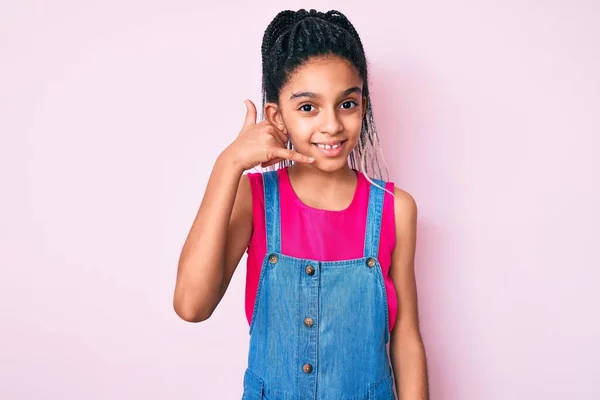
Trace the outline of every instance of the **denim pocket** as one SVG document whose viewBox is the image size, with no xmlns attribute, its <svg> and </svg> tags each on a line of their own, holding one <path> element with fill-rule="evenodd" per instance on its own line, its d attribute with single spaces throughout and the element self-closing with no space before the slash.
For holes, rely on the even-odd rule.
<svg viewBox="0 0 600 400">
<path fill-rule="evenodd" d="M 263 400 L 263 392 L 264 384 L 263 380 L 247 368 L 244 373 L 243 386 L 243 393 L 242 400 Z"/>
<path fill-rule="evenodd" d="M 369 393 L 368 400 L 395 400 L 395 396 L 393 390 L 393 378 L 391 374 L 386 377 L 375 383 L 370 385 L 368 393 Z"/>
</svg>

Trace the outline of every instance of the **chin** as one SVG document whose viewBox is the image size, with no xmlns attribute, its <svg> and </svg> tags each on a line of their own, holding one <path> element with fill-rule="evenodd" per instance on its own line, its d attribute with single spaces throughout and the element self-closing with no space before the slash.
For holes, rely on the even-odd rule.
<svg viewBox="0 0 600 400">
<path fill-rule="evenodd" d="M 335 172 L 345 168 L 349 167 L 348 160 L 347 156 L 343 158 L 341 157 L 333 159 L 316 158 L 314 163 L 312 165 L 316 168 L 324 172 Z"/>
</svg>

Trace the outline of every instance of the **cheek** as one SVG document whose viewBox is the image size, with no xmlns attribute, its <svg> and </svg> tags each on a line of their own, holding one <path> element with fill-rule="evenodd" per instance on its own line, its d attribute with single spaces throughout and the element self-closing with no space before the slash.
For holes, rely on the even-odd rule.
<svg viewBox="0 0 600 400">
<path fill-rule="evenodd" d="M 354 136 L 358 136 L 361 132 L 363 119 L 361 114 L 356 114 L 358 115 L 352 115 L 345 119 L 344 124 L 345 129 L 347 133 Z"/>
<path fill-rule="evenodd" d="M 286 128 L 293 142 L 308 142 L 316 131 L 317 127 L 315 123 L 315 119 L 304 118 L 300 118 L 286 123 Z"/>
</svg>

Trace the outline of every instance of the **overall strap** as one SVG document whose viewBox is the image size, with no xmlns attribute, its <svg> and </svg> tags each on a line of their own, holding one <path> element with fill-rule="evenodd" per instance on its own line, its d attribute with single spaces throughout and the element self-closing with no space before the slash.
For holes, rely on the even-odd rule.
<svg viewBox="0 0 600 400">
<path fill-rule="evenodd" d="M 263 172 L 264 194 L 265 207 L 266 229 L 267 253 L 281 253 L 281 236 L 280 213 L 280 201 L 278 179 L 277 171 L 269 171 L 264 173 Z"/>
<path fill-rule="evenodd" d="M 385 191 L 377 186 L 370 184 L 370 189 L 368 207 L 364 251 L 364 256 L 367 257 L 378 258 L 379 245 L 383 210 L 384 197 Z M 385 188 L 385 182 L 377 179 L 372 179 L 373 182 L 380 186 Z"/>
</svg>

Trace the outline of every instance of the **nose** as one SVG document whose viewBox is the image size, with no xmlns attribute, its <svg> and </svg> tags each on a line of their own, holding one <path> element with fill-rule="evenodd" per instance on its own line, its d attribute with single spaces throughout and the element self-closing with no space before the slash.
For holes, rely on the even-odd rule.
<svg viewBox="0 0 600 400">
<path fill-rule="evenodd" d="M 319 129 L 321 133 L 327 134 L 332 136 L 338 134 L 344 129 L 336 109 L 330 109 L 322 113 L 323 119 Z"/>
</svg>

